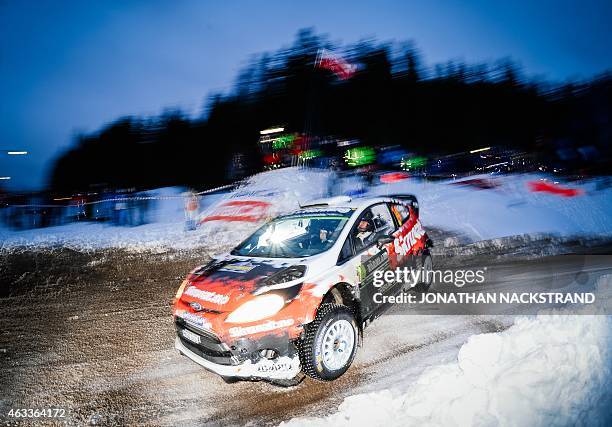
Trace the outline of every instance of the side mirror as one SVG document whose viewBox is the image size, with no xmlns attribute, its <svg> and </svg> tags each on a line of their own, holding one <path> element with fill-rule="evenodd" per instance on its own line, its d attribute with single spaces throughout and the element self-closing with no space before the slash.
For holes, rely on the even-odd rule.
<svg viewBox="0 0 612 427">
<path fill-rule="evenodd" d="M 387 236 L 382 236 L 377 239 L 377 246 L 380 248 L 387 244 L 388 244 L 394 241 L 394 240 L 393 236 L 389 235 Z"/>
</svg>

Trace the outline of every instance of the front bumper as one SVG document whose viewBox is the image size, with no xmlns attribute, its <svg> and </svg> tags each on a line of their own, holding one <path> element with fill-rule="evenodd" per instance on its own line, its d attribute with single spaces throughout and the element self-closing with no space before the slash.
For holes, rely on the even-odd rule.
<svg viewBox="0 0 612 427">
<path fill-rule="evenodd" d="M 275 359 L 271 360 L 263 358 L 255 363 L 248 359 L 239 364 L 231 365 L 215 363 L 200 356 L 190 349 L 177 337 L 175 341 L 175 347 L 179 352 L 208 370 L 224 377 L 248 379 L 292 379 L 298 375 L 301 369 L 298 355 L 292 357 L 286 356 L 280 356 Z"/>
</svg>

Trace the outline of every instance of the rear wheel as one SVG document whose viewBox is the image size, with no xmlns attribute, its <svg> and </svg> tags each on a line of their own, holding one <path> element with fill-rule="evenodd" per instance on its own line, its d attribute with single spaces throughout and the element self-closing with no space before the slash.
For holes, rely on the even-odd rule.
<svg viewBox="0 0 612 427">
<path fill-rule="evenodd" d="M 314 320 L 307 327 L 305 337 L 300 345 L 299 352 L 302 369 L 305 374 L 317 380 L 330 381 L 339 377 L 347 371 L 355 357 L 358 341 L 358 330 L 356 321 L 352 311 L 347 306 L 326 303 L 321 305 Z"/>
</svg>

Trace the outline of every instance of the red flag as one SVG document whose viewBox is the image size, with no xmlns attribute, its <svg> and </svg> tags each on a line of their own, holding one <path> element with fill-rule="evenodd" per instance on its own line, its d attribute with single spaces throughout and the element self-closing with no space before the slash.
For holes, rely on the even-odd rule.
<svg viewBox="0 0 612 427">
<path fill-rule="evenodd" d="M 567 197 L 572 197 L 584 194 L 584 191 L 581 189 L 570 188 L 561 186 L 557 184 L 540 181 L 529 181 L 528 184 L 532 192 L 545 192 L 562 196 Z"/>
<path fill-rule="evenodd" d="M 351 77 L 356 72 L 357 66 L 348 62 L 341 57 L 327 50 L 323 49 L 319 54 L 315 66 L 332 71 L 336 76 L 342 80 L 345 80 Z"/>
</svg>

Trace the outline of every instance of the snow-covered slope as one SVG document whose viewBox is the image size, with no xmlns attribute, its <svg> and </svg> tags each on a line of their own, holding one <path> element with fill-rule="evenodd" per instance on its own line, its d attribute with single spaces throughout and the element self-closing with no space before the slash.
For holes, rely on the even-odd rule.
<svg viewBox="0 0 612 427">
<path fill-rule="evenodd" d="M 419 198 L 422 222 L 428 227 L 436 227 L 462 235 L 469 241 L 478 241 L 525 234 L 552 234 L 560 236 L 612 236 L 612 188 L 597 190 L 598 181 L 572 185 L 583 193 L 572 198 L 546 193 L 529 192 L 529 183 L 546 178 L 538 175 L 508 175 L 493 178 L 488 176 L 470 178 L 485 180 L 493 186 L 489 189 L 453 182 L 426 182 L 410 179 L 391 184 L 376 185 L 368 190 L 367 195 L 413 193 Z M 0 248 L 65 246 L 83 250 L 98 248 L 118 247 L 133 250 L 156 250 L 202 248 L 214 252 L 235 244 L 252 232 L 258 223 L 210 221 L 194 232 L 184 232 L 184 188 L 166 188 L 147 193 L 156 198 L 150 224 L 131 228 L 110 226 L 105 224 L 75 223 L 64 226 L 22 231 L 13 231 L 0 228 Z M 315 169 L 287 168 L 255 175 L 234 192 L 205 195 L 200 200 L 201 217 L 208 215 L 225 202 L 241 200 L 255 200 L 268 202 L 271 206 L 266 216 L 272 216 L 295 209 L 302 203 L 332 194 L 349 193 L 364 193 L 363 181 L 355 176 L 335 181 L 329 172 Z"/>
<path fill-rule="evenodd" d="M 335 413 L 327 417 L 294 419 L 281 425 L 286 427 L 349 426 L 387 427 L 426 426 L 523 426 L 610 425 L 612 416 L 612 316 L 598 315 L 568 315 L 561 311 L 551 311 L 532 317 L 518 317 L 512 327 L 503 332 L 474 335 L 460 349 L 456 362 L 432 367 L 423 372 L 415 382 L 402 387 L 347 397 Z M 612 286 L 612 276 L 606 276 L 598 286 Z"/>
<path fill-rule="evenodd" d="M 415 194 L 419 200 L 421 219 L 425 225 L 437 227 L 462 233 L 472 241 L 477 241 L 524 234 L 545 233 L 566 236 L 612 235 L 612 188 L 597 190 L 598 181 L 569 185 L 585 193 L 574 197 L 564 197 L 559 195 L 541 192 L 535 193 L 530 191 L 529 183 L 547 179 L 542 175 L 509 175 L 496 177 L 484 176 L 469 177 L 473 180 L 482 179 L 495 187 L 486 190 L 472 185 L 462 185 L 457 182 L 425 182 L 409 179 L 390 184 L 373 187 L 371 194 L 387 194 L 408 193 Z"/>
</svg>

